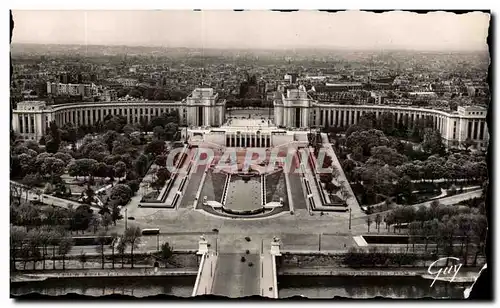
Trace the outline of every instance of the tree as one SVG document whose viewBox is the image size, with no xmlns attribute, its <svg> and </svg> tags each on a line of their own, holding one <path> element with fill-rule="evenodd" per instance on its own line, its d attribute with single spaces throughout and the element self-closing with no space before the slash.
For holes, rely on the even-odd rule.
<svg viewBox="0 0 500 308">
<path fill-rule="evenodd" d="M 73 211 L 68 211 L 70 222 L 70 230 L 75 231 L 84 230 L 88 229 L 93 216 L 93 210 L 87 205 L 81 205 Z"/>
<path fill-rule="evenodd" d="M 368 112 L 362 115 L 361 115 L 359 120 L 358 125 L 364 128 L 365 129 L 371 129 L 376 126 L 377 121 L 376 116 L 377 115 L 373 112 Z"/>
<path fill-rule="evenodd" d="M 104 178 L 108 176 L 108 170 L 107 165 L 103 162 L 99 162 L 96 167 L 96 168 L 93 173 L 95 177 L 99 177 Z"/>
<path fill-rule="evenodd" d="M 484 248 L 484 245 L 486 240 L 488 227 L 488 223 L 485 215 L 475 215 L 472 220 L 474 222 L 472 226 L 474 234 L 476 235 L 475 237 L 477 241 L 476 244 L 476 250 L 474 259 L 473 264 L 476 265 L 477 263 L 477 258 L 480 252 L 482 252 Z"/>
<path fill-rule="evenodd" d="M 368 229 L 368 234 L 370 231 L 370 225 L 372 224 L 372 220 L 370 216 L 367 216 L 366 218 L 366 222 Z"/>
<path fill-rule="evenodd" d="M 17 270 L 16 264 L 17 258 L 25 240 L 27 235 L 27 233 L 22 227 L 11 225 L 10 228 L 10 240 L 11 246 L 10 244 L 11 252 L 12 264 L 14 265 L 10 267 L 15 271 Z"/>
<path fill-rule="evenodd" d="M 117 250 L 118 252 L 121 256 L 121 268 L 124 268 L 124 259 L 125 251 L 127 247 L 127 242 L 124 236 L 122 236 L 118 238 L 119 243 L 118 241 Z"/>
<path fill-rule="evenodd" d="M 61 131 L 61 140 L 64 141 L 74 144 L 77 140 L 77 130 L 73 124 L 74 123 L 68 122 L 64 124 Z"/>
<path fill-rule="evenodd" d="M 165 167 L 166 166 L 167 156 L 163 155 L 158 155 L 155 159 L 155 164 L 161 167 Z"/>
<path fill-rule="evenodd" d="M 344 201 L 347 202 L 347 201 L 351 196 L 350 192 L 346 189 L 344 185 L 342 186 L 341 187 L 341 196 Z"/>
<path fill-rule="evenodd" d="M 339 175 L 340 177 L 340 172 L 337 167 L 338 166 L 331 165 L 331 173 L 333 177 L 333 178 L 338 179 Z"/>
<path fill-rule="evenodd" d="M 46 263 L 47 249 L 48 245 L 50 245 L 52 241 L 51 233 L 51 229 L 45 228 L 39 231 L 38 237 L 40 246 L 42 246 L 42 251 L 41 255 L 42 259 L 42 269 L 45 270 Z"/>
<path fill-rule="evenodd" d="M 105 228 L 105 231 L 109 231 L 108 230 L 109 225 L 114 221 L 112 221 L 112 217 L 110 213 L 104 213 L 102 216 L 101 222 L 103 227 Z"/>
<path fill-rule="evenodd" d="M 165 140 L 165 132 L 164 128 L 160 126 L 155 126 L 153 130 L 153 135 L 156 139 L 161 141 Z"/>
<path fill-rule="evenodd" d="M 402 196 L 407 204 L 410 202 L 413 196 L 412 191 L 413 193 L 413 184 L 411 180 L 408 176 L 407 177 L 406 175 L 402 177 L 397 181 L 396 192 Z"/>
<path fill-rule="evenodd" d="M 56 246 L 58 247 L 63 237 L 62 232 L 62 230 L 58 229 L 52 229 L 48 231 L 48 234 L 49 240 L 52 245 L 52 266 L 54 271 L 56 268 L 55 262 L 56 258 Z"/>
<path fill-rule="evenodd" d="M 43 160 L 43 161 L 41 165 L 40 172 L 43 176 L 49 175 L 50 182 L 53 183 L 55 178 L 58 178 L 64 174 L 64 169 L 66 165 L 63 161 L 54 157 L 48 157 Z"/>
<path fill-rule="evenodd" d="M 113 147 L 113 142 L 120 136 L 116 131 L 112 130 L 109 130 L 103 135 L 102 140 L 107 147 L 107 149 L 110 153 L 112 151 Z"/>
<path fill-rule="evenodd" d="M 430 212 L 429 210 L 430 218 L 432 218 L 433 219 L 438 217 L 438 210 L 440 206 L 440 204 L 439 200 L 433 200 L 430 204 Z"/>
<path fill-rule="evenodd" d="M 464 256 L 464 266 L 467 266 L 467 261 L 469 245 L 469 241 L 471 236 L 473 232 L 472 226 L 471 225 L 473 222 L 470 214 L 459 214 L 457 218 L 455 215 L 458 226 L 458 232 L 460 236 L 461 242 L 461 247 L 460 254 Z M 464 252 L 464 245 L 465 247 L 465 255 L 463 254 Z"/>
<path fill-rule="evenodd" d="M 116 227 L 116 221 L 122 218 L 123 218 L 120 212 L 120 210 L 115 200 L 112 200 L 111 205 L 111 218 L 113 222 L 113 223 Z"/>
<path fill-rule="evenodd" d="M 49 125 L 49 139 L 51 139 L 46 142 L 46 149 L 48 153 L 56 153 L 59 148 L 61 142 L 60 131 L 55 121 L 51 121 Z"/>
<path fill-rule="evenodd" d="M 433 129 L 427 128 L 425 131 L 424 135 L 424 139 L 422 143 L 422 148 L 425 152 L 433 154 L 439 154 L 441 155 L 445 153 L 445 148 L 442 139 L 442 137 L 439 131 Z"/>
<path fill-rule="evenodd" d="M 58 245 L 58 254 L 62 256 L 63 266 L 63 270 L 65 270 L 65 256 L 69 253 L 72 248 L 74 244 L 74 240 L 70 237 L 66 237 L 62 238 Z"/>
<path fill-rule="evenodd" d="M 146 155 L 140 155 L 134 162 L 134 166 L 135 170 L 139 176 L 142 176 L 146 174 L 148 165 L 148 159 Z"/>
<path fill-rule="evenodd" d="M 397 166 L 401 165 L 407 161 L 407 160 L 405 156 L 400 154 L 395 150 L 386 146 L 377 146 L 379 147 L 375 147 L 371 148 L 370 152 L 371 154 L 371 158 L 382 161 L 385 164 L 387 164 L 391 166 Z"/>
<path fill-rule="evenodd" d="M 136 130 L 133 125 L 129 124 L 126 124 L 122 129 L 125 134 L 126 136 L 127 134 L 127 136 L 131 134 L 135 131 L 136 131 Z"/>
<path fill-rule="evenodd" d="M 101 219 L 96 214 L 92 214 L 92 215 L 89 222 L 89 226 L 93 229 L 93 233 L 95 234 L 97 230 L 101 223 Z"/>
<path fill-rule="evenodd" d="M 325 184 L 325 190 L 330 194 L 336 193 L 336 192 L 341 188 L 337 186 L 332 182 L 328 182 L 326 183 Z"/>
<path fill-rule="evenodd" d="M 28 193 L 33 190 L 34 187 L 41 184 L 41 180 L 38 174 L 28 174 L 23 178 L 22 182 L 26 187 L 26 201 L 28 201 Z"/>
<path fill-rule="evenodd" d="M 124 235 L 125 241 L 130 245 L 131 251 L 131 268 L 134 268 L 133 256 L 134 248 L 137 248 L 140 241 L 140 236 L 141 238 L 142 233 L 140 228 L 136 226 L 132 226 L 132 227 L 127 228 Z"/>
<path fill-rule="evenodd" d="M 423 225 L 421 233 L 423 237 L 425 242 L 425 246 L 424 251 L 427 252 L 428 245 L 428 241 L 430 236 L 435 235 L 431 232 L 433 232 L 433 225 L 432 227 L 433 221 L 429 220 L 428 220 L 424 222 Z"/>
<path fill-rule="evenodd" d="M 40 214 L 40 210 L 32 205 L 27 203 L 26 203 L 19 206 L 19 212 L 18 212 L 20 215 L 19 219 L 20 225 L 24 225 L 25 226 L 27 231 L 29 230 L 29 227 L 35 226 L 38 220 L 39 222 Z"/>
<path fill-rule="evenodd" d="M 96 236 L 95 242 L 98 246 L 96 247 L 96 251 L 101 254 L 101 261 L 102 269 L 104 269 L 105 261 L 104 254 L 105 250 L 104 248 L 108 239 L 105 232 L 100 232 L 97 237 Z"/>
<path fill-rule="evenodd" d="M 468 152 L 469 148 L 476 146 L 476 142 L 469 138 L 468 138 L 464 141 L 463 141 L 461 145 L 462 145 Z"/>
<path fill-rule="evenodd" d="M 135 154 L 137 150 L 137 149 L 133 144 L 130 137 L 120 135 L 113 141 L 112 148 L 112 154 L 115 155 Z"/>
<path fill-rule="evenodd" d="M 379 234 L 380 231 L 380 225 L 382 221 L 381 215 L 379 214 L 378 213 L 375 217 L 375 218 L 376 227 Z"/>
<path fill-rule="evenodd" d="M 390 135 L 394 134 L 395 126 L 395 118 L 393 113 L 387 112 L 383 112 L 380 116 L 378 121 L 379 125 L 378 126 L 385 134 Z"/>
<path fill-rule="evenodd" d="M 117 233 L 113 232 L 109 235 L 111 242 L 110 248 L 112 249 L 112 267 L 114 270 L 115 266 L 115 243 L 118 238 L 118 237 Z"/>
<path fill-rule="evenodd" d="M 122 184 L 116 184 L 111 190 L 109 199 L 115 203 L 112 203 L 117 205 L 122 206 L 128 203 L 133 195 L 132 191 L 128 185 Z"/>
<path fill-rule="evenodd" d="M 87 261 L 87 257 L 85 253 L 82 251 L 84 250 L 82 250 L 79 256 L 79 261 L 82 265 L 82 269 L 84 269 L 84 266 Z"/>
<path fill-rule="evenodd" d="M 428 220 L 429 217 L 427 207 L 426 207 L 423 205 L 421 205 L 416 212 L 416 220 L 420 222 L 422 228 L 424 227 L 424 223 Z"/>
<path fill-rule="evenodd" d="M 84 139 L 83 143 L 79 150 L 83 157 L 88 158 L 94 158 L 99 161 L 103 159 L 102 158 L 101 155 L 105 155 L 105 154 L 110 151 L 108 150 L 108 146 L 103 140 L 99 139 L 94 140 L 93 138 L 87 139 L 88 138 Z"/>
<path fill-rule="evenodd" d="M 378 146 L 382 146 L 387 145 L 388 141 L 387 137 L 379 130 L 372 129 L 365 131 L 358 131 L 351 134 L 346 140 L 346 146 L 354 153 L 354 149 L 359 146 L 362 150 L 362 156 L 369 156 L 371 148 Z M 353 159 L 358 160 L 354 156 Z"/>
<path fill-rule="evenodd" d="M 175 123 L 173 122 L 174 120 L 170 119 L 166 119 L 169 121 L 165 126 L 165 139 L 168 141 L 173 141 L 173 139 L 178 130 L 178 126 L 177 121 L 178 123 L 178 119 L 176 116 L 175 121 Z"/>
<path fill-rule="evenodd" d="M 64 162 L 65 166 L 70 163 L 71 159 L 72 161 L 72 156 L 69 154 L 61 152 L 58 152 L 53 155 L 54 158 L 59 159 Z"/>
<path fill-rule="evenodd" d="M 347 159 L 341 162 L 341 166 L 347 178 L 351 178 L 352 171 L 353 171 L 356 165 L 354 161 L 351 159 Z"/>
<path fill-rule="evenodd" d="M 171 175 L 170 171 L 166 168 L 159 168 L 157 171 L 156 175 L 158 180 L 162 183 L 164 184 L 169 178 L 170 180 Z"/>
<path fill-rule="evenodd" d="M 412 243 L 412 248 L 414 253 L 415 251 L 415 243 L 421 229 L 420 223 L 415 221 L 411 222 L 408 224 L 409 241 L 407 241 Z"/>
<path fill-rule="evenodd" d="M 364 155 L 363 152 L 363 148 L 360 146 L 354 146 L 351 150 L 351 154 L 350 158 L 355 161 L 362 162 L 363 162 L 366 160 Z"/>
<path fill-rule="evenodd" d="M 89 176 L 93 175 L 98 166 L 98 162 L 97 161 L 93 159 L 83 158 L 84 159 L 79 159 L 72 162 L 68 167 L 68 172 L 70 176 L 76 176 L 74 177 L 81 176 Z"/>
<path fill-rule="evenodd" d="M 332 173 L 321 173 L 320 176 L 320 181 L 323 183 L 328 183 L 332 181 L 333 180 L 333 176 Z"/>
<path fill-rule="evenodd" d="M 119 178 L 123 177 L 124 176 L 127 169 L 127 167 L 125 163 L 121 161 L 118 161 L 114 166 L 114 175 Z"/>
<path fill-rule="evenodd" d="M 164 182 L 163 184 L 159 179 L 157 179 L 150 184 L 153 189 L 155 189 L 159 194 L 159 192 L 162 188 L 164 186 Z"/>
<path fill-rule="evenodd" d="M 161 140 L 154 140 L 147 144 L 147 145 L 145 148 L 144 153 L 147 154 L 151 154 L 156 157 L 157 156 L 161 154 L 165 151 L 165 142 Z"/>
<path fill-rule="evenodd" d="M 171 258 L 173 254 L 173 250 L 171 246 L 170 246 L 168 242 L 166 242 L 161 245 L 161 249 L 160 254 L 161 252 L 161 257 L 165 265 L 166 268 L 167 266 L 168 262 L 170 258 Z"/>
</svg>

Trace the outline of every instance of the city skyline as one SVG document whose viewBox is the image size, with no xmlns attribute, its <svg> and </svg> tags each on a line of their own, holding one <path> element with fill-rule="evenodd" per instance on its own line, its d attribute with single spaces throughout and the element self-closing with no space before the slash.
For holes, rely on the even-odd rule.
<svg viewBox="0 0 500 308">
<path fill-rule="evenodd" d="M 488 34 L 489 14 L 477 12 L 458 15 L 453 13 L 439 12 L 424 14 L 396 11 L 381 14 L 356 11 L 347 11 L 332 13 L 313 11 L 302 11 L 286 13 L 270 11 L 158 11 L 13 11 L 14 26 L 12 38 L 12 43 L 37 44 L 135 46 L 176 48 L 239 49 L 312 49 L 395 50 L 436 51 L 483 51 L 488 49 L 486 41 Z M 35 27 L 37 31 L 30 31 Z M 175 31 L 168 31 L 175 27 Z"/>
</svg>

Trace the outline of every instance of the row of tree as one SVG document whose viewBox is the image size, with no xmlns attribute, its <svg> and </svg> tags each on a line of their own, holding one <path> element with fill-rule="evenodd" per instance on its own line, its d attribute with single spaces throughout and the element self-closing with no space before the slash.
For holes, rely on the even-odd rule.
<svg viewBox="0 0 500 308">
<path fill-rule="evenodd" d="M 420 206 L 417 211 L 413 206 L 398 206 L 391 211 L 385 216 L 384 221 L 387 231 L 393 226 L 393 232 L 406 230 L 409 237 L 407 244 L 413 244 L 413 251 L 416 243 L 425 244 L 424 251 L 427 252 L 428 245 L 431 241 L 436 247 L 435 254 L 439 253 L 439 249 L 442 248 L 444 253 L 448 256 L 454 252 L 454 247 L 457 242 L 460 244 L 460 255 L 464 256 L 464 260 L 469 254 L 469 248 L 472 243 L 475 248 L 475 254 L 474 263 L 476 263 L 477 257 L 483 251 L 487 233 L 487 219 L 485 215 L 484 200 L 478 208 L 473 208 L 461 206 L 447 205 L 440 204 L 437 200 L 431 203 L 430 207 Z M 375 223 L 378 232 L 380 232 L 380 226 L 382 222 L 382 216 L 378 213 L 375 217 L 367 216 L 366 221 L 369 233 L 371 223 Z"/>
<path fill-rule="evenodd" d="M 406 251 L 390 252 L 388 248 L 380 250 L 375 246 L 368 251 L 351 247 L 343 258 L 343 263 L 348 266 L 356 268 L 359 267 L 385 267 L 396 266 L 400 267 L 404 265 L 414 265 L 416 261 L 435 260 L 435 256 L 428 254 L 420 254 L 410 253 Z"/>
<path fill-rule="evenodd" d="M 363 188 L 357 190 L 361 202 L 365 204 L 377 203 L 389 197 L 398 196 L 398 202 L 409 203 L 414 199 L 412 193 L 414 189 L 412 182 L 419 181 L 443 179 L 450 181 L 465 180 L 470 183 L 484 181 L 487 177 L 487 169 L 484 155 L 467 153 L 446 153 L 439 133 L 427 127 L 423 142 L 419 145 L 424 151 L 414 149 L 415 145 L 410 142 L 403 141 L 391 136 L 387 137 L 383 131 L 375 129 L 377 121 L 381 121 L 385 119 L 383 115 L 377 120 L 370 114 L 365 114 L 358 125 L 350 127 L 346 133 L 346 138 L 335 136 L 335 148 L 339 155 L 343 169 L 350 182 Z"/>
<path fill-rule="evenodd" d="M 16 263 L 22 260 L 26 270 L 26 263 L 32 260 L 33 270 L 35 270 L 37 261 L 42 263 L 42 270 L 46 270 L 46 259 L 52 259 L 52 269 L 56 270 L 56 260 L 61 259 L 62 263 L 62 270 L 66 270 L 65 262 L 68 256 L 75 246 L 75 239 L 61 229 L 49 226 L 45 226 L 35 229 L 27 230 L 21 227 L 11 225 L 11 262 L 13 263 L 12 270 L 17 271 Z M 107 250 L 111 248 L 111 256 L 112 268 L 115 269 L 115 258 L 117 254 L 121 259 L 121 268 L 124 268 L 126 249 L 130 248 L 130 267 L 134 269 L 134 251 L 140 242 L 142 233 L 139 227 L 133 226 L 126 229 L 122 236 L 115 233 L 107 233 L 103 231 L 97 234 L 94 239 L 95 249 L 101 258 L 101 269 L 105 268 Z M 173 250 L 169 243 L 163 243 L 156 257 L 162 260 L 166 267 L 173 254 Z M 87 255 L 82 252 L 78 257 L 83 268 L 88 259 Z"/>
</svg>

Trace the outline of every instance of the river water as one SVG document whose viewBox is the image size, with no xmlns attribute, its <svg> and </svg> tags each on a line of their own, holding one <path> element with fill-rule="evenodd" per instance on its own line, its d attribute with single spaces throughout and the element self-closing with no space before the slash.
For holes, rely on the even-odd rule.
<svg viewBox="0 0 500 308">
<path fill-rule="evenodd" d="M 437 281 L 431 289 L 430 285 L 432 281 L 417 277 L 342 277 L 300 276 L 278 276 L 279 297 L 284 298 L 302 295 L 309 298 L 331 298 L 338 296 L 352 298 L 372 298 L 378 296 L 396 298 L 418 298 L 427 297 L 459 299 L 463 298 L 463 290 L 472 284 L 460 284 Z M 161 294 L 185 297 L 191 296 L 196 276 L 176 276 L 174 277 L 154 277 L 132 278 L 128 279 L 113 277 L 85 278 L 71 279 L 48 279 L 42 282 L 31 282 L 11 283 L 11 295 L 20 295 L 35 292 L 46 295 L 63 295 L 71 293 L 93 296 L 116 294 L 130 295 L 141 297 Z"/>
<path fill-rule="evenodd" d="M 433 280 L 429 280 L 419 277 L 336 277 L 314 276 L 278 276 L 279 297 L 283 298 L 302 295 L 309 298 L 332 298 L 336 296 L 352 298 L 372 298 L 377 296 L 395 298 L 420 298 L 424 297 L 445 298 L 462 299 L 465 287 L 469 287 L 471 283 L 465 285 L 440 281 L 436 281 L 432 288 L 430 286 Z"/>
<path fill-rule="evenodd" d="M 130 295 L 140 297 L 156 295 L 161 294 L 187 297 L 191 296 L 195 282 L 196 276 L 175 276 L 171 277 L 142 277 L 124 278 L 112 277 L 53 279 L 37 282 L 27 282 L 11 283 L 11 295 L 21 295 L 35 292 L 40 294 L 53 296 L 58 295 L 64 295 L 70 293 L 92 296 L 98 296 L 115 294 Z"/>
</svg>

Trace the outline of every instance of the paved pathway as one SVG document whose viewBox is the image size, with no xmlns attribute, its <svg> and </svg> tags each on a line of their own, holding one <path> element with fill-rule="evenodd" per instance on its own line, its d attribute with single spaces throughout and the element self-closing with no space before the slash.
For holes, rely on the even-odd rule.
<svg viewBox="0 0 500 308">
<path fill-rule="evenodd" d="M 294 211 L 299 210 L 307 210 L 307 205 L 302 187 L 300 174 L 295 173 L 289 173 L 288 176 L 290 187 L 287 187 L 288 190 L 290 190 L 293 201 L 293 205 Z"/>
<path fill-rule="evenodd" d="M 260 274 L 259 279 L 260 277 L 260 295 L 265 297 L 272 298 L 276 298 L 276 293 L 274 289 L 276 287 L 274 279 L 276 274 L 276 280 L 277 278 L 277 274 L 273 269 L 273 260 L 274 256 L 271 255 L 269 251 L 264 251 L 260 258 L 261 265 Z M 277 280 L 276 283 L 277 286 Z"/>
<path fill-rule="evenodd" d="M 475 190 L 439 199 L 439 203 L 445 205 L 452 205 L 462 201 L 480 197 L 483 193 L 482 189 Z M 384 215 L 390 212 L 392 210 L 387 210 L 389 211 L 385 211 L 368 215 L 361 213 L 362 214 L 353 215 L 353 217 L 364 217 L 369 216 L 374 217 L 378 214 Z M 411 205 L 417 209 L 421 206 L 430 207 L 431 203 L 436 200 L 431 200 L 425 202 Z"/>
<path fill-rule="evenodd" d="M 42 194 L 40 196 L 35 193 L 31 191 L 28 191 L 28 200 L 33 201 L 39 201 L 45 204 L 64 208 L 68 209 L 71 204 L 74 209 L 84 204 L 78 202 L 55 197 L 50 195 Z M 13 181 L 11 181 L 11 185 L 19 186 L 23 186 L 23 185 Z M 93 210 L 99 211 L 101 209 L 95 206 L 89 205 Z M 26 193 L 24 190 L 23 194 L 22 199 L 26 200 Z"/>
<path fill-rule="evenodd" d="M 192 208 L 193 203 L 195 200 L 197 192 L 200 186 L 203 175 L 205 170 L 204 166 L 193 166 L 194 169 L 191 172 L 190 178 L 180 203 L 179 208 Z"/>
<path fill-rule="evenodd" d="M 311 194 L 313 199 L 316 206 L 316 207 L 320 207 L 323 205 L 322 200 L 320 196 L 320 192 L 315 180 L 315 170 L 312 170 L 312 167 L 309 162 L 308 155 L 311 155 L 310 150 L 308 147 L 307 149 L 305 149 L 304 153 L 301 153 L 301 162 L 306 161 L 303 168 L 304 172 L 302 172 L 302 176 L 301 180 L 303 181 L 304 178 L 308 180 L 308 183 L 311 190 Z M 306 190 L 306 196 L 307 194 L 307 190 L 304 185 L 305 192 Z M 313 209 L 308 209 L 311 210 Z"/>
<path fill-rule="evenodd" d="M 338 169 L 339 173 L 338 181 L 340 182 L 344 181 L 345 186 L 350 194 L 350 196 L 346 201 L 351 210 L 353 215 L 358 215 L 363 213 L 359 204 L 353 192 L 348 180 L 338 159 L 328 139 L 327 134 L 323 133 L 321 134 L 323 145 L 327 150 L 327 154 L 331 156 L 333 165 Z"/>
<path fill-rule="evenodd" d="M 214 252 L 209 252 L 205 258 L 204 264 L 200 274 L 199 281 L 197 289 L 192 292 L 196 295 L 212 294 L 215 277 L 217 266 L 218 257 Z"/>
<path fill-rule="evenodd" d="M 235 298 L 236 297 L 242 297 L 256 295 L 260 295 L 260 259 L 258 254 L 247 254 L 243 253 L 220 253 L 218 259 L 218 263 L 213 289 L 213 294 Z M 244 256 L 246 260 L 245 262 L 241 262 L 241 257 Z M 249 266 L 250 262 L 252 262 L 254 266 Z"/>
</svg>

